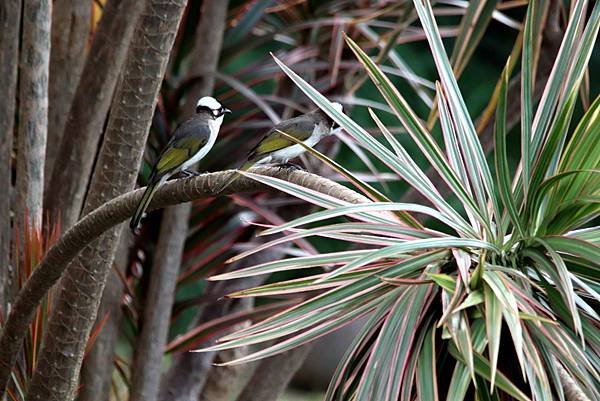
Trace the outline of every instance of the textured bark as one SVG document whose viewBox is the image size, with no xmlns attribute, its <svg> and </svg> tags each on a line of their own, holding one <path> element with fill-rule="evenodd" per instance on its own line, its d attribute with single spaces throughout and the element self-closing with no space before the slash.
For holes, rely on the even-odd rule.
<svg viewBox="0 0 600 401">
<path fill-rule="evenodd" d="M 248 355 L 250 351 L 250 346 L 219 351 L 213 360 L 213 365 L 208 374 L 197 401 L 230 401 L 234 398 L 253 369 L 255 364 L 245 364 L 230 366 L 216 366 L 214 364 L 227 362 Z M 251 309 L 254 303 L 252 298 L 238 299 L 237 310 L 242 311 Z M 234 332 L 249 327 L 252 322 L 248 321 L 230 328 L 229 332 Z"/>
<path fill-rule="evenodd" d="M 200 393 L 205 383 L 211 368 L 215 352 L 209 352 L 207 357 L 196 353 L 185 353 L 175 356 L 173 365 L 165 375 L 160 386 L 160 392 L 158 398 L 161 401 L 197 401 Z M 197 322 L 206 322 L 224 316 L 230 312 L 232 304 L 231 300 L 224 300 L 210 305 L 203 310 L 197 318 Z M 215 291 L 224 286 L 224 283 L 208 283 L 206 290 L 208 292 Z M 203 346 L 211 344 L 215 341 L 208 343 L 204 343 Z"/>
<path fill-rule="evenodd" d="M 185 4 L 185 0 L 149 0 L 137 25 L 124 67 L 123 78 L 115 96 L 105 136 L 84 207 L 84 213 L 94 210 L 105 202 L 127 191 L 134 186 L 137 169 L 141 160 L 144 145 L 150 126 L 157 97 Z M 94 322 L 108 274 L 114 258 L 121 227 L 117 225 L 105 232 L 100 239 L 89 245 L 70 265 L 61 281 L 61 289 L 49 320 L 27 400 L 71 400 L 74 396 L 87 339 Z"/>
<path fill-rule="evenodd" d="M 136 342 L 130 393 L 130 401 L 156 401 L 160 382 L 161 364 L 170 324 L 171 314 L 183 248 L 187 234 L 187 230 L 178 228 L 183 224 L 187 227 L 187 218 L 190 214 L 185 210 L 174 208 L 170 208 L 169 218 L 162 221 L 159 237 L 159 243 L 155 254 L 144 308 L 140 334 Z"/>
<path fill-rule="evenodd" d="M 558 372 L 559 378 L 563 387 L 565 397 L 567 401 L 591 401 L 589 397 L 584 393 L 579 383 L 574 380 L 573 378 L 556 358 L 552 358 L 555 360 L 555 366 Z"/>
<path fill-rule="evenodd" d="M 90 20 L 92 5 L 92 1 L 70 0 L 55 0 L 53 4 L 51 38 L 51 48 L 49 73 L 51 78 L 49 82 L 48 93 L 49 102 L 48 113 L 48 142 L 46 152 L 45 175 L 45 182 L 49 183 L 55 158 L 58 152 L 68 112 L 84 65 L 87 41 L 90 29 Z"/>
<path fill-rule="evenodd" d="M 194 353 L 188 352 L 176 355 L 173 364 L 162 380 L 159 397 L 159 401 L 198 401 L 204 389 L 210 375 L 214 370 L 213 362 L 217 352 Z M 236 312 L 237 308 L 235 300 L 227 299 L 222 299 L 206 306 L 196 319 L 196 323 L 200 324 Z M 226 294 L 261 284 L 264 278 L 258 277 L 252 277 L 241 280 L 236 280 L 225 282 L 209 282 L 206 290 L 208 294 Z M 201 348 L 214 344 L 214 339 L 197 346 Z M 257 255 L 260 261 L 266 261 L 265 255 Z M 215 295 L 215 299 L 220 297 Z"/>
<path fill-rule="evenodd" d="M 42 225 L 42 208 L 44 181 L 44 166 L 47 130 L 48 106 L 48 81 L 50 46 L 51 0 L 41 0 L 39 1 L 25 1 L 23 11 L 23 28 L 20 61 L 19 94 L 19 120 L 16 195 L 16 201 L 20 206 L 19 224 L 25 223 L 25 213 L 29 214 L 27 224 L 31 223 L 38 227 Z"/>
<path fill-rule="evenodd" d="M 190 70 L 190 78 L 195 77 L 202 77 L 193 84 L 192 84 L 187 95 L 187 101 L 183 112 L 187 115 L 193 114 L 196 106 L 196 100 L 201 97 L 212 94 L 214 86 L 216 73 L 223 40 L 223 36 L 226 26 L 226 19 L 229 0 L 223 0 L 221 1 L 210 1 L 204 2 L 201 19 L 196 32 L 196 46 L 192 55 L 192 62 Z"/>
<path fill-rule="evenodd" d="M 123 295 L 123 283 L 115 270 L 119 271 L 124 275 L 127 267 L 132 236 L 129 230 L 123 230 L 113 266 L 113 270 L 109 275 L 106 287 L 104 291 L 101 305 L 98 312 L 96 324 L 108 314 L 108 319 L 96 339 L 92 348 L 84 360 L 81 377 L 82 385 L 78 396 L 79 401 L 105 401 L 109 399 L 110 388 L 112 380 L 114 354 L 117 341 L 119 335 L 122 318 L 121 300 Z"/>
<path fill-rule="evenodd" d="M 251 378 L 242 391 L 236 401 L 276 401 L 286 388 L 296 371 L 299 369 L 306 358 L 311 348 L 309 344 L 291 350 L 279 355 L 262 360 L 255 370 Z"/>
<path fill-rule="evenodd" d="M 62 236 L 59 240 L 46 254 L 17 296 L 0 337 L 0 391 L 4 391 L 11 370 L 34 312 L 44 295 L 56 282 L 72 260 L 85 248 L 101 236 L 104 232 L 130 218 L 143 194 L 144 187 L 112 199 L 88 214 Z M 148 211 L 163 207 L 193 200 L 215 196 L 222 185 L 235 171 L 229 170 L 221 172 L 211 173 L 188 179 L 175 180 L 167 183 L 156 192 Z M 276 177 L 320 192 L 351 203 L 361 203 L 370 202 L 367 198 L 335 182 L 303 171 L 282 170 L 276 167 L 260 167 L 250 170 L 255 173 Z M 240 177 L 223 191 L 224 195 L 236 193 L 266 190 L 270 188 L 246 177 Z"/>
<path fill-rule="evenodd" d="M 169 327 L 171 311 L 176 289 L 176 282 L 188 229 L 188 223 L 191 212 L 191 202 L 168 207 L 164 212 L 150 280 L 142 328 L 136 350 L 133 368 L 131 393 L 131 401 L 156 401 L 158 394 L 161 372 L 160 367 Z M 193 55 L 192 74 L 203 76 L 200 85 L 194 86 L 188 95 L 185 110 L 185 115 L 193 115 L 198 97 L 212 94 L 226 20 L 228 0 L 204 2 L 202 14 L 196 35 L 196 47 Z"/>
<path fill-rule="evenodd" d="M 68 113 L 61 142 L 45 196 L 45 209 L 55 216 L 59 214 L 63 232 L 72 226 L 79 218 L 102 133 L 118 78 L 123 66 L 136 24 L 147 0 L 108 0 L 103 10 L 102 17 L 97 27 L 87 59 L 70 108 L 63 112 Z"/>
<path fill-rule="evenodd" d="M 8 302 L 12 299 L 14 288 L 14 272 L 11 266 L 11 240 L 12 236 L 11 225 L 11 197 L 13 191 L 11 181 L 11 157 L 13 144 L 15 117 L 18 63 L 19 53 L 19 30 L 21 18 L 21 0 L 5 0 L 0 3 L 0 60 L 0 87 L 4 91 L 0 99 L 0 188 L 3 188 L 3 192 L 0 196 L 0 311 L 6 316 Z"/>
<path fill-rule="evenodd" d="M 235 395 L 243 384 L 244 379 L 247 379 L 249 369 L 253 367 L 251 363 L 242 365 L 228 366 L 212 366 L 209 372 L 204 386 L 197 401 L 229 401 L 234 399 Z M 247 355 L 246 348 L 238 348 L 221 351 L 214 357 L 214 363 L 221 363 L 239 358 Z"/>
<path fill-rule="evenodd" d="M 216 368 L 212 363 L 220 353 L 211 352 L 195 353 L 188 352 L 176 355 L 172 365 L 162 380 L 159 398 L 160 401 L 197 401 L 201 399 L 209 399 L 207 391 L 218 390 L 220 384 L 215 381 L 219 378 L 212 377 L 214 382 L 210 382 L 211 378 L 215 373 Z M 227 294 L 262 284 L 265 277 L 257 276 L 222 282 L 208 282 L 205 293 L 217 301 L 207 305 L 198 315 L 195 322 L 198 325 L 240 310 L 247 306 L 237 300 L 227 299 L 220 299 Z M 272 248 L 268 251 L 251 255 L 243 261 L 231 266 L 231 271 L 240 268 L 242 264 L 247 265 L 254 265 L 277 259 L 282 257 L 282 251 L 277 248 Z M 214 339 L 201 344 L 196 348 L 203 348 L 214 344 Z M 232 385 L 229 379 L 227 384 Z"/>
</svg>

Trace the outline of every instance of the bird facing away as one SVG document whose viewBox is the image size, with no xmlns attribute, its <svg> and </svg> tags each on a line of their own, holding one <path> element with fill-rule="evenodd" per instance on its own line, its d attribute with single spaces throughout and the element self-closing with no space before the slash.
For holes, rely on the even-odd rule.
<svg viewBox="0 0 600 401">
<path fill-rule="evenodd" d="M 130 228 L 135 233 L 146 210 L 155 192 L 165 181 L 176 173 L 181 172 L 187 176 L 196 175 L 187 169 L 206 156 L 215 143 L 224 115 L 231 112 L 212 97 L 206 96 L 197 101 L 196 114 L 178 125 L 166 146 L 156 161 L 149 179 L 149 183 L 142 197 L 130 222 Z"/>
<path fill-rule="evenodd" d="M 294 118 L 282 121 L 274 126 L 258 143 L 249 153 L 247 160 L 238 170 L 245 171 L 256 165 L 267 164 L 288 164 L 289 160 L 297 157 L 305 152 L 305 148 L 282 135 L 281 132 L 293 137 L 308 146 L 313 147 L 323 138 L 331 134 L 333 129 L 334 122 L 326 113 L 319 109 L 313 111 Z M 223 184 L 219 192 L 223 191 L 227 187 L 239 177 L 239 174 L 232 174 L 230 178 Z M 342 112 L 342 105 L 334 102 L 332 104 L 337 111 Z"/>
</svg>

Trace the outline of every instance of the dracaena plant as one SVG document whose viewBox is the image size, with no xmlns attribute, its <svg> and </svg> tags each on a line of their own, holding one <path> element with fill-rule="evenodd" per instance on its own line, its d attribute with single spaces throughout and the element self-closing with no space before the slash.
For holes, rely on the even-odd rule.
<svg viewBox="0 0 600 401">
<path fill-rule="evenodd" d="M 360 145 L 428 199 L 428 205 L 397 202 L 316 151 L 308 150 L 342 174 L 372 201 L 360 204 L 350 204 L 281 180 L 250 173 L 246 175 L 325 209 L 263 231 L 263 235 L 281 233 L 280 237 L 237 256 L 236 260 L 267 248 L 301 238 L 326 237 L 364 246 L 359 249 L 278 260 L 215 276 L 213 281 L 325 266 L 324 273 L 274 283 L 231 294 L 235 297 L 256 297 L 304 294 L 305 301 L 223 338 L 210 351 L 264 343 L 257 351 L 229 363 L 247 362 L 270 356 L 309 342 L 365 315 L 367 320 L 339 364 L 326 395 L 326 400 L 451 400 L 474 399 L 563 400 L 567 383 L 592 400 L 600 398 L 600 345 L 598 304 L 600 300 L 600 227 L 594 226 L 600 210 L 600 97 L 587 107 L 579 121 L 574 121 L 574 109 L 600 24 L 600 3 L 577 0 L 571 9 L 564 38 L 539 104 L 532 104 L 532 77 L 534 69 L 532 28 L 536 2 L 531 2 L 525 19 L 521 71 L 520 162 L 512 168 L 507 157 L 506 107 L 510 60 L 504 72 L 497 97 L 494 156 L 487 160 L 443 46 L 429 2 L 418 0 L 414 4 L 439 74 L 436 104 L 443 140 L 438 142 L 382 71 L 349 37 L 346 41 L 412 139 L 451 192 L 451 197 L 435 186 L 402 145 L 371 110 L 371 115 L 388 143 L 375 139 L 345 114 L 337 112 L 326 98 L 278 60 L 280 67 L 307 96 L 335 120 Z M 433 219 L 440 223 L 433 229 L 426 224 Z"/>
</svg>

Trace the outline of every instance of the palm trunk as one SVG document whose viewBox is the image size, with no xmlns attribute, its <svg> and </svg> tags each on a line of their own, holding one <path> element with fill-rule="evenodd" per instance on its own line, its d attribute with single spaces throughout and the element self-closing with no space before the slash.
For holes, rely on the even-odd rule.
<svg viewBox="0 0 600 401">
<path fill-rule="evenodd" d="M 41 0 L 39 1 L 25 1 L 23 11 L 23 28 L 20 61 L 19 94 L 19 117 L 16 198 L 16 202 L 22 206 L 18 208 L 20 213 L 18 223 L 32 224 L 36 227 L 42 227 L 42 208 L 44 181 L 44 168 L 48 115 L 48 83 L 50 44 L 51 0 Z"/>
<path fill-rule="evenodd" d="M 135 354 L 133 363 L 130 396 L 130 401 L 156 401 L 158 392 L 161 372 L 161 364 L 169 328 L 172 308 L 183 247 L 186 237 L 186 230 L 174 230 L 174 227 L 180 224 L 176 214 L 172 215 L 173 219 L 162 221 L 159 237 L 159 244 L 156 250 L 152 267 L 149 286 L 144 305 L 140 334 L 135 346 Z M 183 221 L 187 223 L 187 219 Z"/>
<path fill-rule="evenodd" d="M 252 371 L 255 366 L 250 364 L 230 366 L 216 366 L 215 364 L 233 360 L 248 355 L 251 348 L 247 346 L 233 349 L 219 351 L 213 360 L 213 365 L 210 370 L 198 398 L 198 401 L 227 401 L 232 400 L 239 391 Z M 254 304 L 254 300 L 250 298 L 247 298 L 238 300 L 236 307 L 232 312 L 245 311 L 251 310 Z M 234 326 L 228 331 L 233 332 L 250 326 L 251 322 L 247 321 Z M 253 284 L 249 282 L 243 284 Z"/>
<path fill-rule="evenodd" d="M 12 157 L 16 103 L 17 78 L 19 50 L 19 30 L 21 18 L 21 0 L 5 0 L 0 3 L 0 52 L 0 88 L 3 88 L 3 94 L 0 98 L 0 188 L 3 188 L 3 192 L 0 196 L 0 266 L 4 266 L 0 270 L 0 311 L 6 317 L 8 303 L 12 300 L 14 293 L 14 272 L 11 266 L 11 240 L 12 236 L 11 223 L 11 199 L 13 190 L 11 177 L 12 167 Z"/>
<path fill-rule="evenodd" d="M 193 353 L 187 352 L 175 356 L 173 364 L 165 374 L 161 383 L 159 401 L 198 401 L 203 392 L 214 367 L 213 362 L 217 354 L 216 352 Z M 235 312 L 238 307 L 234 300 L 217 300 L 206 306 L 198 316 L 195 323 L 199 324 L 219 318 Z M 206 293 L 211 294 L 217 293 L 223 295 L 261 284 L 264 278 L 258 277 L 251 277 L 241 280 L 236 280 L 228 282 L 212 282 L 207 284 Z M 254 260 L 265 261 L 266 254 L 261 255 L 253 255 Z M 197 346 L 201 348 L 214 344 L 214 339 Z M 214 296 L 215 300 L 221 296 Z"/>
<path fill-rule="evenodd" d="M 312 346 L 308 344 L 261 361 L 255 369 L 254 373 L 236 400 L 237 401 L 275 401 L 279 398 L 298 369 L 299 369 L 306 358 Z"/>
<path fill-rule="evenodd" d="M 112 271 L 109 275 L 98 313 L 97 325 L 106 315 L 108 317 L 93 346 L 84 360 L 81 376 L 81 388 L 79 392 L 78 401 L 105 401 L 109 399 L 110 389 L 112 381 L 112 375 L 114 368 L 114 359 L 115 349 L 120 331 L 123 315 L 121 307 L 121 301 L 123 294 L 123 283 L 118 274 L 124 275 L 129 261 L 129 254 L 132 237 L 130 232 L 124 230 L 117 251 Z"/>
<path fill-rule="evenodd" d="M 46 153 L 45 174 L 45 181 L 48 185 L 52 172 L 52 168 L 58 152 L 67 116 L 84 64 L 88 37 L 90 29 L 92 2 L 77 0 L 55 0 L 53 4 L 51 38 L 51 47 L 49 73 L 50 77 L 48 92 L 49 103 L 48 116 L 48 141 Z"/>
<path fill-rule="evenodd" d="M 46 192 L 49 210 L 60 210 L 63 230 L 72 226 L 79 216 L 102 131 L 119 73 L 122 69 L 133 34 L 134 28 L 144 6 L 144 1 L 134 0 L 108 0 L 104 7 L 102 17 L 98 25 L 80 84 L 73 102 L 65 131 L 78 134 L 69 136 L 69 141 L 62 142 L 59 168 L 55 168 L 51 186 L 58 188 L 54 193 Z M 108 399 L 112 377 L 114 352 L 119 332 L 122 315 L 120 306 L 122 293 L 122 282 L 114 272 L 109 274 L 98 314 L 102 318 L 107 312 L 110 317 L 99 334 L 82 367 L 82 387 L 79 394 L 79 401 L 104 401 Z M 129 234 L 123 233 L 115 261 L 115 268 L 125 270 L 128 255 Z M 76 173 L 69 176 L 65 172 L 76 168 Z M 86 113 L 84 109 L 95 110 L 95 113 Z"/>
</svg>

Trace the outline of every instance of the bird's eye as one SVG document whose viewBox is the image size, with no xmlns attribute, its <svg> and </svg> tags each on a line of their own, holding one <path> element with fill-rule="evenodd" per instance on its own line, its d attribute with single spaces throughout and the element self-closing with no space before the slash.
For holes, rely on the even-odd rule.
<svg viewBox="0 0 600 401">
<path fill-rule="evenodd" d="M 206 106 L 202 105 L 198 105 L 196 108 L 196 112 L 199 113 L 202 111 L 207 111 L 211 113 L 212 113 L 212 110 Z"/>
</svg>

